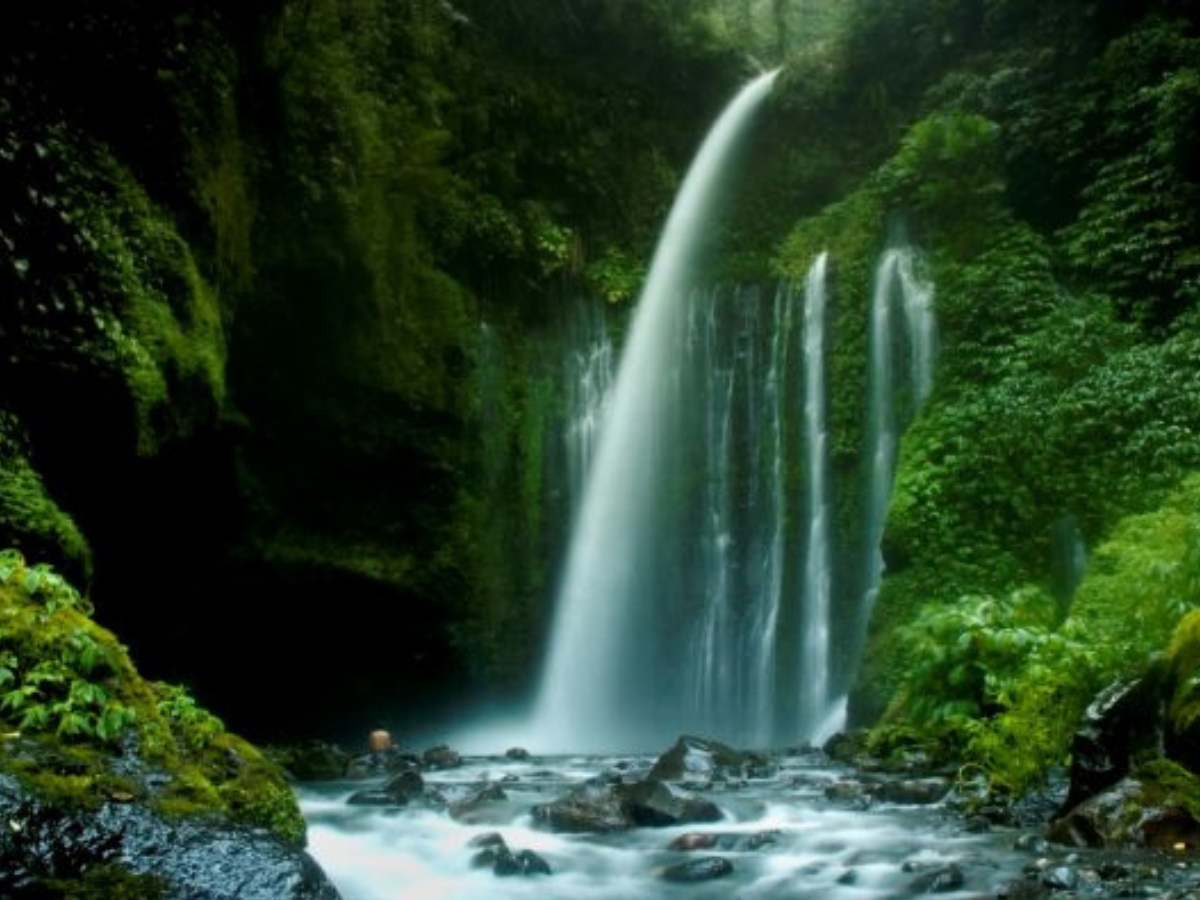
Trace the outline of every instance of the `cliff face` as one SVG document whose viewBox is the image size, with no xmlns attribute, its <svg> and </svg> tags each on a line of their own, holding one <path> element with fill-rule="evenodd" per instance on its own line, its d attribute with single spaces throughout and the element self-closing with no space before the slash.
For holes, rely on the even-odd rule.
<svg viewBox="0 0 1200 900">
<path fill-rule="evenodd" d="M 626 296 L 684 159 L 716 103 L 741 76 L 731 56 L 652 16 L 633 23 L 539 7 L 535 35 L 505 7 L 410 0 L 189 5 L 71 1 L 32 8 L 5 30 L 0 88 L 0 480 L 0 540 L 90 586 L 99 619 L 120 632 L 149 672 L 188 681 L 252 735 L 351 726 L 454 690 L 512 687 L 528 674 L 545 616 L 545 585 L 565 514 L 545 475 L 563 408 L 554 357 L 583 296 Z"/>
</svg>

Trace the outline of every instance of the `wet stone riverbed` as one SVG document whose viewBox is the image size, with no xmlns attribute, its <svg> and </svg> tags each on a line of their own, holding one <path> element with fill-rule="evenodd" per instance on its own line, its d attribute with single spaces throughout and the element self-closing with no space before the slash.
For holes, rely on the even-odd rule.
<svg viewBox="0 0 1200 900">
<path fill-rule="evenodd" d="M 544 814 L 544 807 L 565 796 L 644 780 L 654 757 L 469 757 L 450 769 L 421 772 L 408 795 L 386 803 L 376 795 L 391 778 L 310 784 L 299 790 L 312 853 L 347 900 L 667 900 L 899 900 L 907 898 L 1151 897 L 1200 900 L 1200 869 L 1187 858 L 1160 853 L 1080 850 L 1046 844 L 1037 827 L 1007 827 L 964 815 L 947 780 L 900 775 L 878 776 L 830 765 L 819 753 L 778 754 L 747 777 L 672 782 L 671 790 L 716 804 L 715 813 L 683 824 L 636 825 L 597 832 L 564 831 Z"/>
</svg>

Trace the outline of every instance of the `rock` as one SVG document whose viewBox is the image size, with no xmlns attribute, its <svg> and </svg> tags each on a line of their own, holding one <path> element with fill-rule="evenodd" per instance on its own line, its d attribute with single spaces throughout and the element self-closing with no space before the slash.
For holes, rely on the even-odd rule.
<svg viewBox="0 0 1200 900">
<path fill-rule="evenodd" d="M 404 805 L 406 801 L 399 801 L 392 795 L 382 788 L 361 790 L 354 793 L 346 801 L 348 805 L 361 806 L 397 806 Z"/>
<path fill-rule="evenodd" d="M 575 788 L 566 795 L 546 804 L 535 805 L 531 811 L 535 823 L 552 831 L 570 833 L 609 832 L 627 829 L 632 824 L 626 813 L 621 799 L 611 785 L 584 784 Z"/>
<path fill-rule="evenodd" d="M 524 849 L 515 854 L 515 860 L 517 864 L 518 874 L 527 876 L 534 875 L 551 875 L 552 871 L 547 861 L 532 850 Z"/>
<path fill-rule="evenodd" d="M 847 764 L 851 764 L 866 753 L 867 741 L 870 732 L 864 729 L 856 729 L 848 731 L 839 732 L 828 739 L 823 748 L 826 755 L 833 761 Z"/>
<path fill-rule="evenodd" d="M 1153 666 L 1146 676 L 1130 682 L 1117 682 L 1104 689 L 1087 708 L 1072 742 L 1071 753 L 1070 784 L 1067 797 L 1055 817 L 1061 816 L 1085 800 L 1115 785 L 1129 773 L 1134 754 L 1149 750 L 1156 753 L 1162 744 L 1163 703 L 1161 697 L 1161 674 Z"/>
<path fill-rule="evenodd" d="M 714 833 L 700 833 L 690 832 L 678 836 L 668 844 L 668 849 L 683 851 L 689 851 L 714 848 L 717 844 L 718 835 Z"/>
<path fill-rule="evenodd" d="M 681 736 L 670 749 L 656 760 L 647 777 L 659 781 L 683 781 L 702 782 L 712 780 L 716 775 L 733 773 L 735 777 L 741 778 L 743 767 L 749 759 L 747 755 L 719 742 L 695 736 Z"/>
<path fill-rule="evenodd" d="M 1104 792 L 1086 800 L 1051 824 L 1046 836 L 1053 842 L 1081 847 L 1140 847 L 1168 850 L 1200 848 L 1200 822 L 1189 813 L 1179 792 L 1149 779 L 1127 777 Z M 1192 784 L 1189 789 L 1193 798 L 1200 791 L 1200 785 Z M 1179 768 L 1175 777 L 1195 779 Z"/>
<path fill-rule="evenodd" d="M 425 751 L 421 756 L 422 766 L 426 769 L 436 771 L 456 768 L 462 765 L 462 758 L 457 752 L 445 745 L 439 745 Z"/>
<path fill-rule="evenodd" d="M 998 900 L 1033 900 L 1047 896 L 1050 892 L 1049 888 L 1038 879 L 1020 878 L 1009 882 L 999 889 L 996 896 Z"/>
<path fill-rule="evenodd" d="M 1059 865 L 1050 868 L 1042 874 L 1042 883 L 1051 890 L 1072 891 L 1079 885 L 1079 875 L 1071 866 Z"/>
<path fill-rule="evenodd" d="M 826 785 L 823 792 L 826 799 L 842 802 L 853 802 L 864 801 L 867 797 L 867 793 L 862 783 L 858 781 L 846 780 L 840 780 Z"/>
<path fill-rule="evenodd" d="M 720 809 L 710 801 L 676 791 L 661 781 L 649 779 L 631 785 L 623 786 L 619 789 L 627 816 L 636 825 L 651 827 L 666 827 L 692 823 L 719 821 L 722 817 Z"/>
<path fill-rule="evenodd" d="M 528 750 L 520 747 L 514 747 L 507 750 L 505 754 L 505 757 L 511 760 L 518 761 L 527 761 L 531 759 L 531 756 Z"/>
<path fill-rule="evenodd" d="M 263 830 L 236 826 L 218 817 L 167 818 L 139 803 L 106 803 L 93 810 L 56 809 L 27 793 L 15 780 L 0 774 L 0 818 L 7 826 L 0 830 L 0 897 L 47 897 L 38 883 L 42 878 L 78 879 L 97 867 L 110 867 L 164 881 L 163 897 L 178 900 L 340 900 L 339 895 L 315 861 L 303 851 L 289 847 Z"/>
<path fill-rule="evenodd" d="M 670 866 L 662 872 L 662 876 L 664 880 L 677 883 L 694 883 L 713 880 L 730 875 L 735 871 L 732 864 L 727 858 L 711 856 L 686 861 Z"/>
<path fill-rule="evenodd" d="M 489 808 L 507 800 L 507 795 L 499 784 L 489 783 L 475 790 L 465 797 L 450 803 L 448 807 L 449 816 L 457 821 L 468 823 L 483 821 L 488 817 Z"/>
<path fill-rule="evenodd" d="M 425 784 L 421 775 L 415 771 L 406 771 L 396 776 L 389 781 L 383 790 L 395 798 L 402 805 L 422 797 L 425 792 Z"/>
<path fill-rule="evenodd" d="M 678 836 L 668 844 L 668 849 L 686 852 L 697 850 L 717 849 L 727 851 L 754 851 L 777 842 L 778 831 L 765 831 L 747 834 L 743 833 L 689 832 Z"/>
<path fill-rule="evenodd" d="M 332 781 L 344 778 L 351 760 L 350 755 L 337 746 L 318 741 L 312 741 L 283 750 L 280 754 L 280 762 L 293 777 L 300 781 Z"/>
<path fill-rule="evenodd" d="M 944 799 L 951 789 L 951 785 L 948 779 L 940 778 L 926 778 L 897 781 L 884 781 L 875 786 L 874 792 L 877 797 L 885 802 L 907 805 L 926 805 L 936 803 Z"/>
<path fill-rule="evenodd" d="M 917 893 L 945 893 L 958 890 L 965 884 L 965 878 L 957 865 L 952 863 L 920 875 L 911 882 L 910 890 Z"/>
<path fill-rule="evenodd" d="M 383 787 L 360 790 L 351 795 L 347 802 L 350 805 L 404 806 L 414 801 L 428 799 L 425 784 L 420 774 L 414 771 L 407 771 L 393 778 Z"/>
<path fill-rule="evenodd" d="M 531 812 L 536 823 L 553 831 L 574 833 L 583 832 L 611 832 L 636 826 L 663 827 L 720 820 L 723 814 L 715 804 L 674 789 L 657 780 L 647 779 L 633 784 L 588 782 L 573 789 L 566 795 L 546 804 L 535 806 Z"/>
</svg>

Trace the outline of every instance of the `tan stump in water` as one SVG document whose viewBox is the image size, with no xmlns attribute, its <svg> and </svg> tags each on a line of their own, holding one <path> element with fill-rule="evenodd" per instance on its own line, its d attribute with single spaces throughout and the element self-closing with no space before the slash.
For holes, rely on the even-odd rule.
<svg viewBox="0 0 1200 900">
<path fill-rule="evenodd" d="M 371 731 L 368 737 L 368 744 L 369 750 L 373 753 L 379 753 L 393 748 L 393 739 L 389 732 L 381 729 Z"/>
</svg>

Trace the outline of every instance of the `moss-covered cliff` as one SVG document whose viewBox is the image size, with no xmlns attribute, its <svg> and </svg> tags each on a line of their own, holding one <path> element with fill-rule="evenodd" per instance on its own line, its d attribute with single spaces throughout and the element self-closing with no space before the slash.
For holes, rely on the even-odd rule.
<svg viewBox="0 0 1200 900">
<path fill-rule="evenodd" d="M 598 4 L 448 4 L 431 0 L 281 0 L 250 5 L 68 1 L 13 9 L 0 38 L 0 396 L 0 540 L 88 585 L 101 620 L 118 631 L 150 672 L 192 683 L 242 728 L 258 734 L 361 726 L 449 691 L 514 688 L 531 675 L 566 510 L 555 471 L 564 402 L 558 362 L 564 337 L 587 304 L 628 298 L 685 161 L 714 111 L 746 71 L 714 11 Z"/>
<path fill-rule="evenodd" d="M 1195 605 L 1194 476 L 1199 460 L 1197 274 L 1197 136 L 1197 16 L 1187 4 L 1160 3 L 1134 9 L 1110 4 L 912 3 L 862 12 L 856 29 L 886 78 L 874 87 L 863 71 L 865 44 L 844 44 L 843 85 L 818 111 L 851 123 L 855 101 L 873 93 L 882 119 L 900 124 L 886 160 L 864 159 L 857 188 L 798 227 L 782 250 L 783 269 L 797 278 L 817 251 L 828 246 L 840 271 L 841 333 L 862 333 L 874 259 L 901 221 L 906 239 L 920 247 L 936 292 L 940 353 L 934 392 L 904 435 L 884 541 L 886 568 L 853 704 L 860 718 L 918 727 L 928 740 L 949 729 L 1002 787 L 1021 788 L 1065 755 L 1074 716 L 1106 680 L 1137 671 L 1146 655 L 1165 644 L 1178 617 Z M 859 479 L 864 352 L 850 341 L 834 358 L 839 471 L 848 484 Z M 1074 540 L 1086 546 L 1090 562 L 1078 589 L 1057 560 Z M 840 515 L 851 522 L 861 513 L 850 490 Z"/>
</svg>

